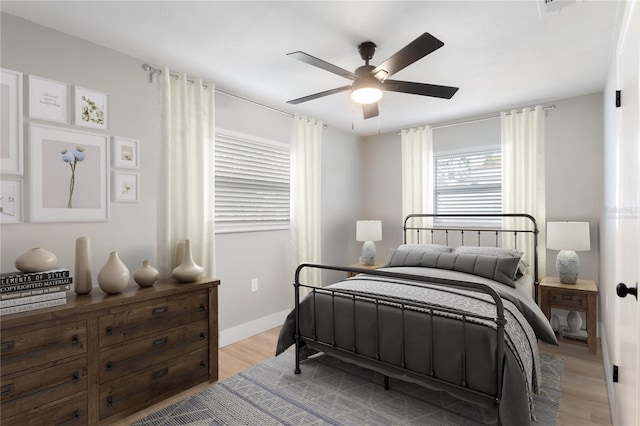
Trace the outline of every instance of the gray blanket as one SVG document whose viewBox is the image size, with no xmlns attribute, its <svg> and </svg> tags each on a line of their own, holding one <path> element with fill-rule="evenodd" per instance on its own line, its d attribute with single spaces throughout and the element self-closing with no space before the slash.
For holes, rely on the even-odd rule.
<svg viewBox="0 0 640 426">
<path fill-rule="evenodd" d="M 309 296 L 301 302 L 301 335 L 311 339 L 315 336 L 319 341 L 330 342 L 338 349 L 355 350 L 359 354 L 379 359 L 388 365 L 399 366 L 406 372 L 401 378 L 421 382 L 412 372 L 428 375 L 492 395 L 497 391 L 495 365 L 495 322 L 466 315 L 463 328 L 460 315 L 447 312 L 448 307 L 494 319 L 496 311 L 493 299 L 487 295 L 464 290 L 361 274 L 348 280 L 329 286 L 329 288 L 353 291 L 361 295 L 357 304 L 348 298 L 336 297 L 318 293 L 313 301 Z M 503 396 L 500 406 L 501 424 L 528 424 L 534 413 L 532 405 L 532 393 L 538 390 L 540 375 L 536 337 L 555 344 L 555 337 L 546 319 L 532 301 L 526 300 L 514 289 L 487 279 L 463 273 L 425 268 L 402 267 L 382 269 L 391 272 L 484 283 L 491 286 L 503 297 L 507 322 L 505 329 L 505 362 L 503 380 Z M 431 317 L 418 309 L 401 312 L 392 302 L 379 307 L 367 302 L 365 294 L 396 298 L 408 301 L 426 302 L 444 308 Z M 294 343 L 295 322 L 293 311 L 281 329 L 276 355 Z M 445 390 L 467 399 L 467 395 L 450 389 Z M 335 355 L 345 356 L 345 351 L 333 351 Z M 368 361 L 367 366 L 380 367 Z M 398 331 L 404 327 L 404 336 Z"/>
</svg>

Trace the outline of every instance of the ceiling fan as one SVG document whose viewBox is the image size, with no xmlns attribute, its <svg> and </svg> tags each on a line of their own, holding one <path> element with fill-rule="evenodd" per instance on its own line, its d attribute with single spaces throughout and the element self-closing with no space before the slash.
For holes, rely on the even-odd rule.
<svg viewBox="0 0 640 426">
<path fill-rule="evenodd" d="M 445 86 L 394 80 L 388 80 L 389 77 L 408 66 L 443 46 L 444 43 L 430 34 L 425 32 L 377 67 L 368 64 L 376 51 L 376 45 L 370 41 L 363 42 L 358 47 L 361 58 L 365 61 L 365 65 L 359 67 L 353 73 L 301 51 L 292 52 L 286 55 L 353 81 L 351 85 L 344 86 L 287 101 L 290 104 L 297 104 L 348 90 L 352 90 L 352 99 L 363 106 L 364 119 L 372 118 L 379 115 L 378 101 L 382 98 L 382 91 L 390 91 L 449 99 L 458 91 L 458 87 Z"/>
</svg>

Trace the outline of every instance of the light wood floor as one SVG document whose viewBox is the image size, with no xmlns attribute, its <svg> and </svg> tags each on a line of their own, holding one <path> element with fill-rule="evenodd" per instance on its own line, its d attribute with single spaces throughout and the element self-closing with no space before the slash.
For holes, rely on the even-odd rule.
<svg viewBox="0 0 640 426">
<path fill-rule="evenodd" d="M 564 365 L 558 426 L 602 426 L 611 424 L 601 350 L 597 356 L 589 354 L 585 347 L 564 343 L 559 348 L 540 342 L 540 353 L 553 355 L 563 358 Z M 223 380 L 274 356 L 279 327 L 219 349 L 219 380 Z M 127 425 L 175 402 L 197 393 L 211 384 L 204 383 L 125 419 L 116 425 Z"/>
</svg>

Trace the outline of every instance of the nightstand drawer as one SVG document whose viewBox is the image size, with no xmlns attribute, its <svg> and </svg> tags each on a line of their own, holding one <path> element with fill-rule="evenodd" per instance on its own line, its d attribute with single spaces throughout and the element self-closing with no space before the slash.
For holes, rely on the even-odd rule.
<svg viewBox="0 0 640 426">
<path fill-rule="evenodd" d="M 570 309 L 583 309 L 583 310 L 587 308 L 587 296 L 569 293 L 550 293 L 550 302 L 551 306 L 556 307 L 562 307 Z"/>
</svg>

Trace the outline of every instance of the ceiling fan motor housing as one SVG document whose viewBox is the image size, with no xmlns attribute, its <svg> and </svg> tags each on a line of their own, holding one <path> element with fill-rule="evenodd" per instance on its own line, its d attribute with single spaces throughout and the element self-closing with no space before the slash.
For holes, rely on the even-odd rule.
<svg viewBox="0 0 640 426">
<path fill-rule="evenodd" d="M 376 50 L 376 46 L 375 43 L 368 41 L 362 43 L 358 46 L 358 50 L 362 59 L 362 60 L 366 61 L 367 66 L 370 60 L 372 59 L 374 55 Z"/>
</svg>

